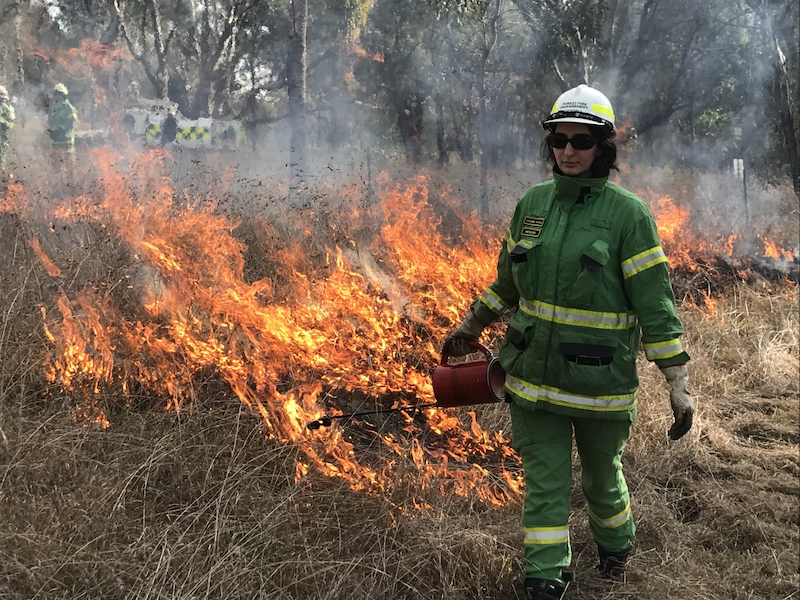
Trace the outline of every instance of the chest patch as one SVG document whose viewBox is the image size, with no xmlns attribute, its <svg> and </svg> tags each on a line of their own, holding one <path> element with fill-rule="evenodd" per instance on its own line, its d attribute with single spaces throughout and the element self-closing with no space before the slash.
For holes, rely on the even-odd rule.
<svg viewBox="0 0 800 600">
<path fill-rule="evenodd" d="M 545 223 L 545 218 L 534 217 L 530 216 L 525 216 L 523 220 L 523 225 L 527 227 L 537 227 L 541 228 Z"/>
<path fill-rule="evenodd" d="M 541 229 L 530 227 L 523 227 L 521 233 L 522 237 L 532 237 L 537 238 L 541 235 L 542 231 Z"/>
<path fill-rule="evenodd" d="M 543 227 L 545 223 L 545 218 L 529 216 L 525 216 L 523 220 L 523 227 L 520 234 L 524 237 L 531 237 L 538 238 L 541 234 L 541 227 Z"/>
</svg>

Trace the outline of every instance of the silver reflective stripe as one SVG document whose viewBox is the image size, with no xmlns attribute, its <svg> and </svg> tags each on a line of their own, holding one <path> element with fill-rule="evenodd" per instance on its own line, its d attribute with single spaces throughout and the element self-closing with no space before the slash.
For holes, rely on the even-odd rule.
<svg viewBox="0 0 800 600">
<path fill-rule="evenodd" d="M 541 319 L 569 325 L 606 329 L 627 329 L 635 326 L 637 321 L 636 312 L 618 313 L 593 311 L 566 308 L 538 301 L 531 301 L 521 298 L 519 302 L 520 309 L 524 312 Z"/>
<path fill-rule="evenodd" d="M 535 402 L 541 399 L 550 403 L 567 407 L 599 411 L 621 411 L 631 409 L 636 403 L 636 392 L 629 394 L 592 397 L 572 394 L 551 386 L 537 386 L 510 375 L 506 375 L 505 387 L 518 396 L 531 402 Z"/>
<path fill-rule="evenodd" d="M 647 360 L 653 360 L 670 358 L 683 352 L 682 344 L 679 339 L 670 340 L 656 343 L 644 344 L 645 351 Z"/>
<path fill-rule="evenodd" d="M 507 312 L 510 308 L 495 292 L 490 289 L 485 290 L 480 299 L 481 302 L 498 315 L 502 315 Z"/>
<path fill-rule="evenodd" d="M 668 262 L 665 254 L 660 246 L 657 246 L 640 253 L 621 263 L 624 278 L 626 279 L 647 269 L 663 262 Z"/>
<path fill-rule="evenodd" d="M 631 518 L 630 504 L 628 503 L 623 511 L 607 519 L 601 519 L 590 510 L 589 513 L 590 518 L 596 522 L 600 527 L 607 528 L 616 528 L 626 523 Z"/>
<path fill-rule="evenodd" d="M 559 527 L 524 528 L 524 544 L 554 544 L 567 543 L 569 540 L 569 530 L 568 526 Z"/>
</svg>

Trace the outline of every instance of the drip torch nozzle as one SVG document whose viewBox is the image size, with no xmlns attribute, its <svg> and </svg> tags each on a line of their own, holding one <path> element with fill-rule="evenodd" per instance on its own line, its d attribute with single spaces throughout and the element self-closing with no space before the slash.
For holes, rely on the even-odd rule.
<svg viewBox="0 0 800 600">
<path fill-rule="evenodd" d="M 329 415 L 321 418 L 314 421 L 310 421 L 307 425 L 307 429 L 312 430 L 316 430 L 322 427 L 329 427 L 332 423 L 332 419 Z"/>
</svg>

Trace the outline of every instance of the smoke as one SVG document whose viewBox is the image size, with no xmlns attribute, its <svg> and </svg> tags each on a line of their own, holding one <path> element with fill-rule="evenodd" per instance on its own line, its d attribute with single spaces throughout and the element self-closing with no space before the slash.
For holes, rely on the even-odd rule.
<svg viewBox="0 0 800 600">
<path fill-rule="evenodd" d="M 549 176 L 536 156 L 543 134 L 539 123 L 560 91 L 583 82 L 583 75 L 613 101 L 619 125 L 631 118 L 639 136 L 635 145 L 622 150 L 630 166 L 642 174 L 652 167 L 652 177 L 637 176 L 637 185 L 663 188 L 681 187 L 680 178 L 698 179 L 697 171 L 728 181 L 733 157 L 744 159 L 751 181 L 775 182 L 786 175 L 780 142 L 774 131 L 776 105 L 770 86 L 775 74 L 762 21 L 746 7 L 720 1 L 655 3 L 651 14 L 624 3 L 613 13 L 607 7 L 570 22 L 562 18 L 576 7 L 563 2 L 563 14 L 543 11 L 536 0 L 502 0 L 495 16 L 493 3 L 483 15 L 442 11 L 436 20 L 427 3 L 409 5 L 382 0 L 372 3 L 357 39 L 345 40 L 331 32 L 337 15 L 323 11 L 311 16 L 308 53 L 309 147 L 300 208 L 321 203 L 334 187 L 359 183 L 358 203 L 370 203 L 372 183 L 382 170 L 402 179 L 424 170 L 447 182 L 477 209 L 480 192 L 480 164 L 489 164 L 488 191 L 491 212 L 504 215 L 523 190 Z M 273 33 L 283 17 L 258 13 L 270 23 L 261 39 L 248 37 L 239 62 L 225 110 L 243 116 L 248 141 L 235 150 L 202 152 L 173 146 L 177 187 L 198 188 L 220 165 L 233 171 L 228 194 L 245 189 L 254 209 L 282 201 L 294 190 L 289 180 L 291 124 L 287 118 L 286 91 L 280 87 L 286 41 Z M 52 82 L 70 77 L 68 70 L 28 49 L 23 66 L 28 78 L 15 94 L 19 118 L 17 164 L 33 163 L 47 140 L 32 122 L 44 123 Z M 55 1 L 30 6 L 24 20 L 29 35 L 41 45 L 77 47 L 80 40 L 68 38 L 90 24 L 75 6 L 68 11 Z M 111 85 L 123 108 L 152 93 L 141 64 L 121 61 L 109 69 Z M 86 77 L 69 81 L 84 127 L 101 130 L 110 127 L 109 111 L 95 101 L 98 82 Z M 786 6 L 764 7 L 783 43 L 794 25 L 785 23 Z M 704 214 L 715 214 L 706 204 L 703 185 L 691 187 L 698 196 L 685 198 Z M 266 87 L 247 108 L 248 83 Z M 189 64 L 168 67 L 192 84 Z M 741 210 L 731 206 L 729 226 L 740 227 Z M 796 44 L 783 52 L 791 63 L 796 60 Z M 14 76 L 4 62 L 2 76 L 9 83 Z M 2 42 L 6 56 L 10 56 L 10 42 Z M 5 23 L 3 33 L 14 34 Z"/>
</svg>

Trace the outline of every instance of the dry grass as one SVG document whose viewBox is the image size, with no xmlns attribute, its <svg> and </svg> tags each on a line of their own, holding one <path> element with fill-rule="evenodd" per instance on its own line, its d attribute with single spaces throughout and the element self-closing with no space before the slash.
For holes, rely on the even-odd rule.
<svg viewBox="0 0 800 600">
<path fill-rule="evenodd" d="M 100 398 L 112 427 L 76 427 L 71 412 L 79 400 L 47 387 L 41 369 L 48 347 L 41 328 L 40 304 L 51 305 L 56 289 L 32 254 L 13 215 L 0 219 L 0 249 L 10 260 L 0 265 L 4 296 L 0 308 L 0 599 L 201 599 L 448 599 L 497 600 L 520 598 L 520 499 L 498 508 L 472 499 L 419 491 L 411 482 L 418 474 L 411 459 L 395 458 L 396 485 L 388 496 L 353 492 L 344 482 L 312 473 L 296 482 L 295 467 L 301 447 L 266 439 L 260 420 L 222 390 L 204 399 L 190 412 L 178 415 L 152 409 L 153 402 L 127 408 L 109 389 Z M 577 584 L 569 590 L 568 599 L 708 600 L 797 598 L 800 494 L 798 375 L 798 302 L 795 288 L 781 296 L 761 294 L 740 286 L 717 300 L 716 316 L 687 307 L 682 310 L 693 386 L 699 408 L 696 425 L 683 441 L 667 441 L 670 417 L 666 388 L 658 370 L 643 361 L 640 416 L 624 459 L 638 530 L 628 583 L 605 583 L 594 574 L 595 552 L 575 471 L 572 538 Z M 511 429 L 505 406 L 479 407 L 478 420 L 487 431 Z M 98 251 L 90 244 L 75 255 L 75 274 L 91 265 Z M 102 259 L 89 270 L 102 269 Z"/>
</svg>

